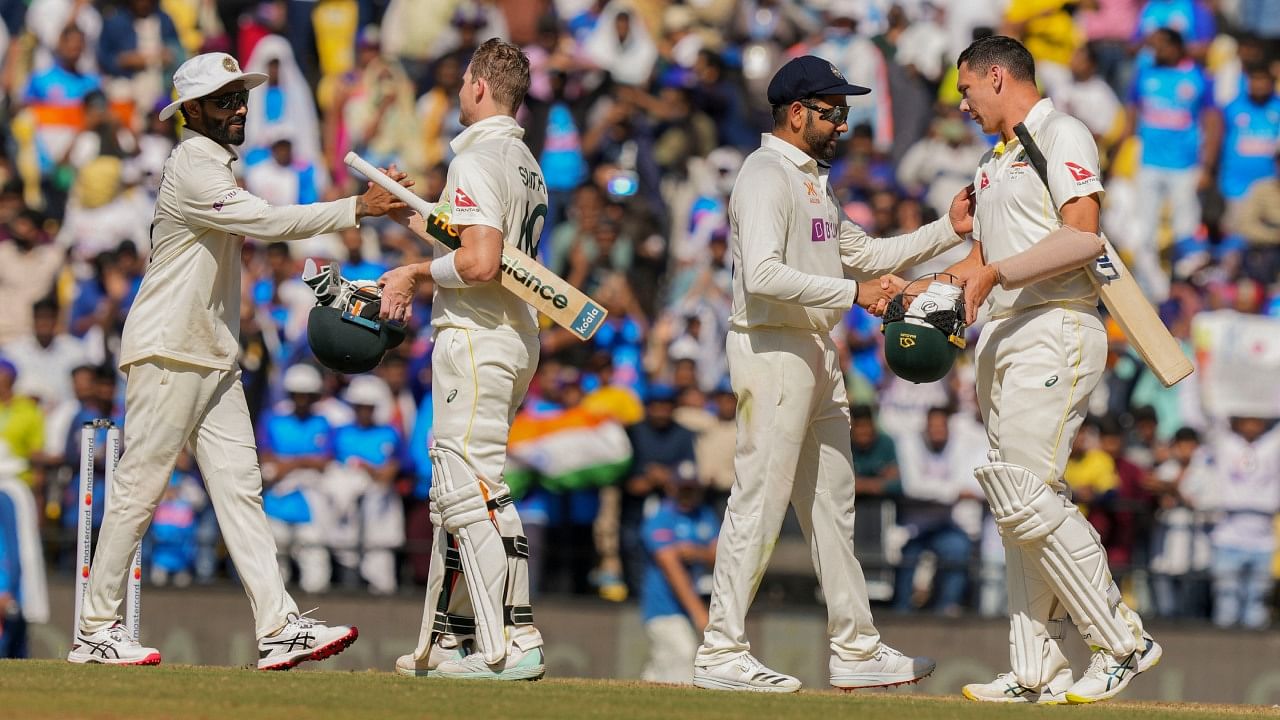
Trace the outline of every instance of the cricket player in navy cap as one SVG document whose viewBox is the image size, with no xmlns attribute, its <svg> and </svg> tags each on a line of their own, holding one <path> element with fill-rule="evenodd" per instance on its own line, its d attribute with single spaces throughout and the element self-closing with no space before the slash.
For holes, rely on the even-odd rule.
<svg viewBox="0 0 1280 720">
<path fill-rule="evenodd" d="M 933 660 L 908 657 L 882 643 L 871 617 L 864 578 L 853 548 L 854 474 L 850 443 L 850 419 L 844 379 L 830 331 L 856 303 L 878 315 L 904 284 L 890 274 L 934 257 L 961 243 L 972 224 L 970 191 L 957 193 L 948 216 L 901 237 L 872 239 L 846 216 L 827 175 L 841 134 L 847 131 L 847 96 L 870 93 L 870 89 L 849 84 L 839 69 L 822 58 L 806 56 L 791 60 L 778 71 L 767 88 L 774 128 L 744 163 L 730 201 L 733 302 L 727 351 L 732 387 L 738 399 L 735 477 L 717 550 L 709 620 L 694 665 L 694 684 L 702 688 L 792 693 L 801 686 L 796 678 L 768 669 L 753 656 L 745 634 L 745 616 L 767 564 L 789 503 L 794 507 L 808 542 L 829 611 L 830 684 L 843 688 L 888 686 L 917 681 L 934 671 Z"/>
</svg>

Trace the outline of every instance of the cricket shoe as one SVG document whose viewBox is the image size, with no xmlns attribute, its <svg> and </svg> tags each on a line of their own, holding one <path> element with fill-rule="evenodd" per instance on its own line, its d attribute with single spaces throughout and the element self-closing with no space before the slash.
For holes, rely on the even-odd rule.
<svg viewBox="0 0 1280 720">
<path fill-rule="evenodd" d="M 1067 704 L 1066 693 L 1074 681 L 1070 668 L 1063 668 L 1051 681 L 1038 689 L 1021 686 L 1013 672 L 1002 673 L 991 682 L 966 684 L 962 689 L 963 696 L 971 701 L 997 703 L 1019 703 L 1052 705 Z"/>
<path fill-rule="evenodd" d="M 454 635 L 442 635 L 438 641 L 432 644 L 426 659 L 417 659 L 413 653 L 400 656 L 395 662 L 395 672 L 400 675 L 410 677 L 426 677 L 434 675 L 437 667 L 444 662 L 452 660 L 461 660 L 474 651 L 474 640 L 470 637 L 461 639 Z"/>
<path fill-rule="evenodd" d="M 457 659 L 452 659 L 442 662 L 430 672 L 431 677 L 464 680 L 537 681 L 545 676 L 545 662 L 543 648 L 539 646 L 525 650 L 513 642 L 508 647 L 507 653 L 501 661 L 495 664 L 487 664 L 481 652 L 473 652 Z"/>
<path fill-rule="evenodd" d="M 909 657 L 882 643 L 875 655 L 865 660 L 847 661 L 833 654 L 829 661 L 830 683 L 833 687 L 845 690 L 864 688 L 889 687 L 914 683 L 933 673 L 937 662 L 927 657 Z"/>
<path fill-rule="evenodd" d="M 1072 704 L 1085 704 L 1109 699 L 1122 691 L 1135 676 L 1157 665 L 1162 657 L 1162 647 L 1148 634 L 1144 633 L 1142 640 L 1144 644 L 1142 649 L 1122 655 L 1114 655 L 1105 650 L 1095 650 L 1089 667 L 1084 674 L 1066 693 L 1066 700 Z"/>
<path fill-rule="evenodd" d="M 776 693 L 789 693 L 798 691 L 802 684 L 797 678 L 770 670 L 748 652 L 738 657 L 715 665 L 694 667 L 693 684 L 698 687 L 708 689 Z"/>
<path fill-rule="evenodd" d="M 71 663 L 82 664 L 94 663 L 118 665 L 157 665 L 161 663 L 161 655 L 157 649 L 143 646 L 133 638 L 127 628 L 122 623 L 115 623 L 110 628 L 89 634 L 77 632 L 74 644 L 66 659 Z"/>
<path fill-rule="evenodd" d="M 305 616 L 315 609 L 302 614 L 289 613 L 287 624 L 275 634 L 261 638 L 258 643 L 259 656 L 257 667 L 261 670 L 288 670 L 305 661 L 311 660 L 316 661 L 325 659 L 341 652 L 354 643 L 358 636 L 358 628 L 346 626 L 327 626 L 315 619 Z"/>
</svg>

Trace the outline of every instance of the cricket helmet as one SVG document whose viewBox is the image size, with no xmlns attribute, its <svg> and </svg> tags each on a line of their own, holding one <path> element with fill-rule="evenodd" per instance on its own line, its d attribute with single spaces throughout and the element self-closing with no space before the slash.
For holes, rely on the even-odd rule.
<svg viewBox="0 0 1280 720">
<path fill-rule="evenodd" d="M 403 326 L 379 319 L 381 289 L 374 283 L 366 281 L 349 282 L 350 291 L 341 293 L 329 304 L 320 304 L 313 307 L 309 313 L 307 335 L 310 347 L 317 360 L 326 367 L 347 374 L 356 374 L 370 371 L 380 363 L 385 353 L 401 344 L 406 334 Z"/>
<path fill-rule="evenodd" d="M 884 351 L 886 363 L 894 374 L 913 383 L 930 383 L 945 377 L 964 348 L 965 312 L 962 288 L 946 279 L 957 280 L 953 275 L 941 273 L 923 277 L 908 284 L 905 289 L 891 300 L 884 313 L 882 331 L 885 337 Z"/>
</svg>

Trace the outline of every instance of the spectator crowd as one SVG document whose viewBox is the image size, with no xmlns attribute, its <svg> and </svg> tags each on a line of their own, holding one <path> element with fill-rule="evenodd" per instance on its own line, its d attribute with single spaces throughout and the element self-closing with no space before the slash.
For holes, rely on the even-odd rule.
<svg viewBox="0 0 1280 720">
<path fill-rule="evenodd" d="M 409 171 L 423 197 L 438 199 L 460 124 L 457 92 L 473 49 L 493 35 L 521 44 L 532 62 L 532 88 L 518 119 L 547 182 L 551 205 L 537 252 L 543 263 L 607 307 L 608 321 L 588 343 L 545 323 L 538 376 L 513 427 L 508 473 L 530 541 L 533 590 L 638 599 L 654 642 L 690 643 L 678 615 L 699 624 L 718 522 L 732 482 L 734 396 L 728 388 L 724 346 L 731 295 L 727 201 L 743 160 L 770 125 L 764 86 L 786 58 L 805 53 L 823 56 L 872 94 L 856 98 L 829 178 L 848 215 L 877 237 L 909 232 L 940 215 L 994 142 L 958 111 L 954 60 L 973 39 L 995 32 L 1020 38 L 1034 54 L 1043 92 L 1094 132 L 1107 176 L 1103 224 L 1166 323 L 1202 367 L 1223 349 L 1197 344 L 1202 322 L 1244 319 L 1280 333 L 1280 0 L 88 0 L 0 0 L 0 291 L 11 301 L 0 318 L 0 464 L 32 494 L 45 559 L 63 575 L 72 572 L 82 423 L 99 417 L 125 423 L 117 355 L 121 331 L 147 263 L 152 206 L 165 160 L 179 138 L 178 118 L 159 120 L 176 66 L 196 52 L 225 50 L 270 79 L 250 94 L 246 137 L 234 169 L 245 188 L 275 204 L 308 203 L 348 195 L 359 182 L 340 161 L 348 151 Z M 430 544 L 431 284 L 421 286 L 407 340 L 371 374 L 347 377 L 318 367 L 306 344 L 306 315 L 315 298 L 299 278 L 305 258 L 339 261 L 345 278 L 367 281 L 431 251 L 400 225 L 376 221 L 340 234 L 285 244 L 243 239 L 240 364 L 263 467 L 265 506 L 288 578 L 309 593 L 341 586 L 388 594 L 426 581 Z M 1280 491 L 1280 393 L 1266 374 L 1222 390 L 1204 374 L 1163 389 L 1110 321 L 1111 358 L 1066 472 L 1076 500 L 1102 538 L 1124 591 L 1142 611 L 1256 629 L 1270 623 Z M 1002 551 L 971 468 L 984 462 L 987 440 L 976 415 L 971 355 L 938 384 L 911 385 L 885 370 L 878 320 L 855 308 L 836 333 L 847 377 L 859 498 L 857 550 L 876 598 L 903 612 L 1004 614 Z M 183 585 L 233 579 L 197 467 L 183 455 L 144 546 L 148 582 Z M 0 618 L 21 618 L 23 583 L 16 492 L 0 493 Z M 1204 399 L 1233 393 L 1265 397 L 1243 410 Z M 1280 371 L 1276 344 L 1245 361 Z M 940 271 L 953 258 L 943 257 L 906 275 Z"/>
</svg>

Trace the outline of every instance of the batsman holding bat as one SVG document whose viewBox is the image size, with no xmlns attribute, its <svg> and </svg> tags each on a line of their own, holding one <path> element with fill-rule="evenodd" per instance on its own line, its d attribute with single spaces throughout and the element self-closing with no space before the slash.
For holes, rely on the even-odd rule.
<svg viewBox="0 0 1280 720">
<path fill-rule="evenodd" d="M 774 128 L 744 163 L 730 200 L 733 264 L 733 305 L 727 351 L 732 387 L 738 399 L 735 477 L 717 549 L 709 621 L 694 663 L 694 684 L 702 688 L 791 693 L 801 687 L 798 679 L 768 669 L 753 656 L 745 636 L 745 617 L 776 540 L 788 503 L 793 506 L 808 541 L 829 611 L 830 684 L 843 688 L 887 686 L 917 681 L 934 670 L 933 660 L 907 657 L 882 643 L 871 617 L 863 574 L 854 552 L 854 479 L 847 394 L 830 330 L 855 303 L 878 314 L 902 282 L 886 274 L 922 262 L 960 244 L 971 227 L 968 190 L 957 194 L 949 215 L 910 234 L 873 240 L 845 216 L 827 179 L 838 136 L 847 130 L 847 96 L 870 93 L 869 89 L 849 84 L 835 66 L 820 58 L 804 55 L 785 64 L 769 82 L 768 99 L 773 108 Z"/>
<path fill-rule="evenodd" d="M 533 377 L 540 351 L 536 311 L 497 282 L 504 243 L 516 244 L 533 257 L 547 211 L 547 193 L 540 168 L 522 139 L 524 131 L 513 119 L 530 86 L 529 60 L 517 46 L 492 38 L 478 47 L 463 77 L 460 98 L 461 123 L 468 128 L 450 143 L 456 154 L 450 166 L 442 200 L 452 202 L 452 223 L 459 231 L 461 247 L 429 261 L 392 270 L 381 277 L 383 317 L 407 320 L 417 283 L 430 277 L 436 286 L 432 322 L 435 334 L 432 355 L 434 411 L 431 504 L 435 536 L 418 648 L 395 662 L 398 674 L 466 679 L 534 680 L 544 676 L 543 639 L 533 624 L 527 570 L 528 544 L 503 475 L 509 427 Z M 396 218 L 420 229 L 424 218 L 415 214 Z"/>
<path fill-rule="evenodd" d="M 1097 148 L 1087 127 L 1038 95 L 1033 58 L 1020 42 L 1000 35 L 975 41 L 958 59 L 961 106 L 988 133 L 999 133 L 1000 141 L 984 158 L 975 176 L 976 196 L 972 254 L 949 271 L 962 278 L 969 322 L 989 295 L 991 316 L 977 345 L 977 396 L 990 444 L 990 463 L 975 469 L 1001 533 L 1006 555 L 1012 670 L 989 682 L 966 685 L 962 694 L 974 701 L 1026 703 L 1086 703 L 1111 698 L 1160 660 L 1161 648 L 1144 630 L 1140 617 L 1123 603 L 1098 536 L 1072 502 L 1062 477 L 1073 440 L 1086 415 L 1088 400 L 1103 373 L 1108 340 L 1097 310 L 1098 296 L 1087 270 L 1103 251 L 1098 219 L 1102 194 Z M 1093 651 L 1092 663 L 1076 682 L 1059 644 L 1067 613 Z M 1044 154 L 1045 181 L 1038 177 L 1035 152 L 1016 138 L 1020 123 Z"/>
<path fill-rule="evenodd" d="M 372 188 L 362 196 L 304 206 L 273 207 L 237 186 L 230 166 L 237 156 L 231 148 L 244 142 L 249 90 L 268 79 L 263 73 L 243 73 L 235 59 L 225 53 L 207 53 L 186 60 L 173 75 L 178 98 L 159 113 L 164 120 L 180 109 L 187 121 L 183 137 L 164 165 L 152 228 L 152 257 L 124 328 L 118 365 L 127 374 L 125 447 L 111 491 L 111 504 L 103 521 L 76 640 L 67 660 L 75 663 L 158 664 L 161 654 L 136 642 L 120 622 L 127 573 L 184 446 L 190 446 L 200 468 L 228 548 L 253 609 L 260 669 L 288 669 L 303 661 L 323 659 L 342 651 L 358 637 L 354 627 L 324 625 L 301 614 L 286 590 L 276 560 L 275 543 L 263 511 L 262 482 L 252 427 L 238 371 L 242 235 L 268 240 L 303 239 L 356 226 L 362 217 L 380 215 L 405 207 L 383 188 Z"/>
</svg>

